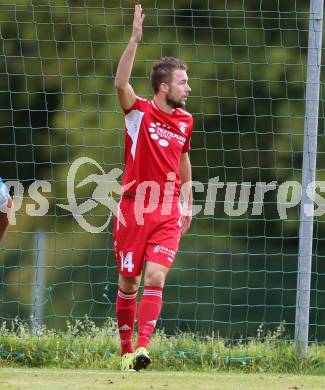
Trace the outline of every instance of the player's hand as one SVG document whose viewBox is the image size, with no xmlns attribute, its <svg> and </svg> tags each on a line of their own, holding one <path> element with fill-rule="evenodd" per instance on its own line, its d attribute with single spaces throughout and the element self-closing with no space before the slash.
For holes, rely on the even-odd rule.
<svg viewBox="0 0 325 390">
<path fill-rule="evenodd" d="M 181 224 L 180 228 L 181 232 L 182 235 L 186 233 L 188 230 L 190 226 L 192 218 L 192 211 L 186 208 L 183 208 L 182 213 L 181 220 Z"/>
<path fill-rule="evenodd" d="M 134 41 L 138 43 L 141 40 L 142 36 L 142 27 L 145 16 L 146 15 L 142 14 L 142 9 L 141 4 L 136 4 L 135 7 L 134 18 L 133 25 L 133 29 L 131 37 Z"/>
</svg>

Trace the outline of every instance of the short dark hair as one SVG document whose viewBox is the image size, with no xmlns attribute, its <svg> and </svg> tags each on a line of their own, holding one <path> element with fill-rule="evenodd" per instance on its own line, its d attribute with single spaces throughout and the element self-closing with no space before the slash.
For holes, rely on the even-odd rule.
<svg viewBox="0 0 325 390">
<path fill-rule="evenodd" d="M 179 59 L 172 57 L 163 57 L 158 61 L 154 63 L 152 69 L 150 78 L 151 80 L 152 86 L 154 93 L 158 93 L 159 89 L 161 83 L 169 83 L 172 79 L 172 75 L 173 71 L 178 70 L 183 70 L 187 71 L 187 66 L 184 62 Z"/>
</svg>

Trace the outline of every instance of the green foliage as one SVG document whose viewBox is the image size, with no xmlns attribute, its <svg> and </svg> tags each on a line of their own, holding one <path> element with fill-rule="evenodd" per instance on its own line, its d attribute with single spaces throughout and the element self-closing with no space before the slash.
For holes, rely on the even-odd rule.
<svg viewBox="0 0 325 390">
<path fill-rule="evenodd" d="M 249 372 L 269 372 L 307 374 L 325 374 L 325 350 L 324 345 L 310 345 L 309 358 L 303 359 L 298 357 L 291 342 L 286 338 L 284 325 L 282 324 L 273 331 L 264 331 L 264 327 L 260 326 L 258 336 L 248 340 L 240 339 L 231 343 L 217 336 L 203 336 L 198 334 L 180 333 L 171 337 L 167 337 L 163 330 L 158 330 L 151 341 L 150 346 L 150 352 L 153 359 L 152 368 L 158 370 L 211 370 L 226 371 L 231 370 Z M 8 329 L 7 323 L 3 323 L 0 329 L 0 358 L 1 366 L 14 366 L 97 369 L 102 368 L 119 369 L 119 342 L 117 325 L 114 321 L 109 319 L 104 326 L 99 327 L 92 321 L 87 318 L 83 321 L 76 321 L 67 323 L 67 332 L 51 330 L 43 326 L 32 330 L 25 324 L 18 321 L 13 322 Z"/>
</svg>

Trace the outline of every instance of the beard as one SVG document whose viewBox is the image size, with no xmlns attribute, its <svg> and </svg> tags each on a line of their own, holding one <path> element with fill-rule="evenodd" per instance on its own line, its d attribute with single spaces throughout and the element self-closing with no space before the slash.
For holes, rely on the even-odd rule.
<svg viewBox="0 0 325 390">
<path fill-rule="evenodd" d="M 180 101 L 177 101 L 171 98 L 170 95 L 167 95 L 166 98 L 166 103 L 171 107 L 174 109 L 179 108 L 183 108 L 185 107 L 185 103 Z"/>
</svg>

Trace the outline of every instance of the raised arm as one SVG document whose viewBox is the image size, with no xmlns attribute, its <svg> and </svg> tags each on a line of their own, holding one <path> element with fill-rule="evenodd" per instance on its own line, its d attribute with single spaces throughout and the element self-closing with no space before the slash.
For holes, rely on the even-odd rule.
<svg viewBox="0 0 325 390">
<path fill-rule="evenodd" d="M 135 8 L 132 34 L 127 46 L 123 53 L 119 62 L 116 74 L 115 81 L 115 86 L 121 107 L 124 109 L 130 108 L 134 103 L 136 99 L 135 93 L 132 87 L 129 82 L 130 77 L 133 65 L 138 43 L 141 39 L 142 35 L 142 29 L 143 21 L 145 16 L 142 12 L 142 8 L 140 4 L 136 4 Z"/>
</svg>

